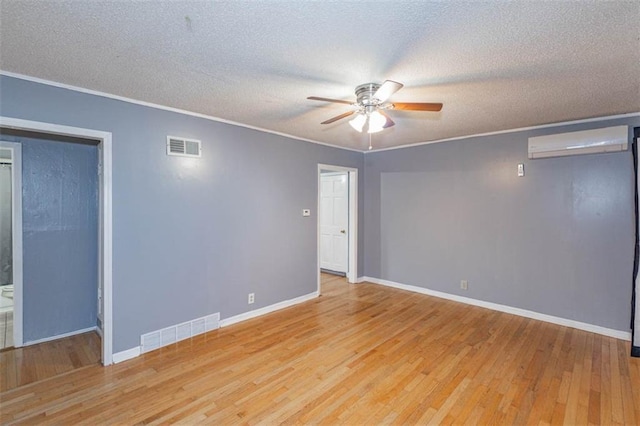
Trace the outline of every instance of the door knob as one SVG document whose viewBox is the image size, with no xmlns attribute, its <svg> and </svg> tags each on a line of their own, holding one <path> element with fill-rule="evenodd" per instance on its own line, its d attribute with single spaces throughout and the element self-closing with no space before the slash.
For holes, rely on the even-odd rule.
<svg viewBox="0 0 640 426">
<path fill-rule="evenodd" d="M 340 232 L 344 234 L 346 233 L 346 230 L 341 230 Z"/>
</svg>

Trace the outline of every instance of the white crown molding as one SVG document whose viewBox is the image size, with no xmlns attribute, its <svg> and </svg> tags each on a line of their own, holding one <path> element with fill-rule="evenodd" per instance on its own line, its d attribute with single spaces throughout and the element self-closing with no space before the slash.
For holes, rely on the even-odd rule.
<svg viewBox="0 0 640 426">
<path fill-rule="evenodd" d="M 339 149 L 367 154 L 414 147 L 436 143 L 512 133 L 586 123 L 640 116 L 640 112 L 636 112 L 568 121 L 552 123 L 526 127 L 483 133 L 420 142 L 399 146 L 369 150 L 362 150 L 344 147 L 262 128 L 203 114 L 138 100 L 108 93 L 43 79 L 3 70 L 0 69 L 0 75 L 24 80 L 83 93 L 107 98 L 148 107 L 172 112 L 236 126 L 293 139 Z"/>
<path fill-rule="evenodd" d="M 519 132 L 533 130 L 558 127 L 579 124 L 635 117 L 640 117 L 640 112 L 631 112 L 633 113 L 628 113 L 606 116 L 552 123 L 520 128 L 502 130 L 493 132 L 482 133 L 435 140 L 427 141 L 387 148 L 384 148 L 362 151 L 366 154 L 370 153 L 394 150 L 414 147 L 450 141 L 461 140 L 473 138 L 499 135 Z"/>
<path fill-rule="evenodd" d="M 181 109 L 143 101 L 99 91 L 70 85 L 21 74 L 0 70 L 0 75 L 65 89 L 78 92 L 97 96 L 121 101 L 142 106 L 163 110 L 231 125 L 276 135 L 287 138 L 354 152 L 364 152 L 361 150 L 344 147 L 301 137 L 241 123 L 216 117 Z"/>
<path fill-rule="evenodd" d="M 502 312 L 573 328 L 623 340 L 631 341 L 631 332 L 612 329 L 600 326 L 568 319 L 509 306 L 456 295 L 428 289 L 416 286 L 403 284 L 392 281 L 364 276 L 362 281 L 423 294 L 440 298 L 445 299 Z"/>
</svg>

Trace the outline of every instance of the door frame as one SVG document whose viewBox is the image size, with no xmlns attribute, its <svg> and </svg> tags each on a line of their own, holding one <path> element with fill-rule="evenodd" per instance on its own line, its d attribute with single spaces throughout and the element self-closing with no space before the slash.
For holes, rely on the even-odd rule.
<svg viewBox="0 0 640 426">
<path fill-rule="evenodd" d="M 356 168 L 338 166 L 318 163 L 317 178 L 317 204 L 316 208 L 317 214 L 317 282 L 318 294 L 320 294 L 320 286 L 321 282 L 320 275 L 320 217 L 321 195 L 321 171 L 324 170 L 334 172 L 347 172 L 349 192 L 348 197 L 349 212 L 348 223 L 348 267 L 346 276 L 349 283 L 356 283 L 358 276 L 357 265 L 358 267 L 358 257 L 357 253 L 358 241 L 358 169 Z"/>
<path fill-rule="evenodd" d="M 11 150 L 11 173 L 12 227 L 11 231 L 12 237 L 12 284 L 14 285 L 13 304 L 13 337 L 14 347 L 22 346 L 23 334 L 23 308 L 22 299 L 23 295 L 22 260 L 22 159 L 21 143 L 0 140 L 0 147 Z"/>
<path fill-rule="evenodd" d="M 98 258 L 98 288 L 102 288 L 102 364 L 106 366 L 113 363 L 113 340 L 112 293 L 112 156 L 112 133 L 96 130 L 0 116 L 0 127 L 74 137 L 93 139 L 98 141 L 99 161 L 99 195 Z M 18 292 L 14 286 L 14 309 L 18 303 L 22 304 L 22 281 Z M 23 346 L 22 331 L 22 305 L 20 307 L 20 337 L 14 341 L 15 347 Z M 16 295 L 20 295 L 20 300 L 16 301 Z M 19 273 L 22 278 L 22 264 Z M 19 235 L 22 236 L 22 228 Z M 19 322 L 15 318 L 14 323 Z"/>
</svg>

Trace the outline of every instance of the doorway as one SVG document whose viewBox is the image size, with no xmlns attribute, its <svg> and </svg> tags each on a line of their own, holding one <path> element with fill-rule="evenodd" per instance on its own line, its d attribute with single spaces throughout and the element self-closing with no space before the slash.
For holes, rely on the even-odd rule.
<svg viewBox="0 0 640 426">
<path fill-rule="evenodd" d="M 317 247 L 318 261 L 318 294 L 321 290 L 321 281 L 320 274 L 322 269 L 345 274 L 349 283 L 357 283 L 357 226 L 358 208 L 357 169 L 323 164 L 318 164 L 318 178 L 317 233 L 318 243 Z"/>
<path fill-rule="evenodd" d="M 0 117 L 0 127 L 19 131 L 43 133 L 57 137 L 64 137 L 97 140 L 98 156 L 98 284 L 98 316 L 100 320 L 102 339 L 102 365 L 111 365 L 113 356 L 112 345 L 112 186 L 112 162 L 111 133 L 93 130 L 5 117 Z M 22 264 L 14 262 L 14 325 L 22 325 L 23 317 L 18 308 L 23 303 L 22 296 L 23 287 L 22 278 Z M 24 345 L 22 334 L 14 331 L 14 346 L 19 347 Z"/>
<path fill-rule="evenodd" d="M 14 304 L 15 282 L 21 282 L 20 272 L 22 268 L 15 268 L 15 264 L 20 264 L 22 251 L 21 246 L 21 148 L 20 144 L 0 142 L 0 349 L 14 346 L 17 334 L 18 340 L 21 336 L 21 307 Z M 14 323 L 17 316 L 18 324 Z"/>
<path fill-rule="evenodd" d="M 346 276 L 348 268 L 348 219 L 349 215 L 348 202 L 348 172 L 335 172 L 322 170 L 321 175 L 319 216 L 320 226 L 320 271 Z"/>
</svg>

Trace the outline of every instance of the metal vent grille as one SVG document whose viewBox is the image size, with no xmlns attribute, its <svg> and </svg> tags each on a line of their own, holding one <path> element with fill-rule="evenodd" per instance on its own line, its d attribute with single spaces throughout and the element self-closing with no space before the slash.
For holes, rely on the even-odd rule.
<svg viewBox="0 0 640 426">
<path fill-rule="evenodd" d="M 219 328 L 220 317 L 220 313 L 215 313 L 210 315 L 168 327 L 145 334 L 141 336 L 141 352 L 145 353 L 209 331 L 211 331 Z"/>
<path fill-rule="evenodd" d="M 174 156 L 201 157 L 201 141 L 170 136 L 167 136 L 167 155 Z"/>
</svg>

